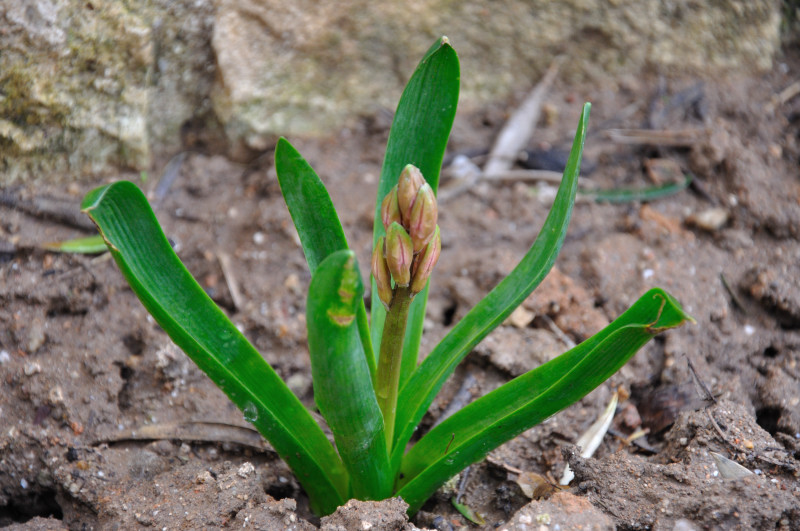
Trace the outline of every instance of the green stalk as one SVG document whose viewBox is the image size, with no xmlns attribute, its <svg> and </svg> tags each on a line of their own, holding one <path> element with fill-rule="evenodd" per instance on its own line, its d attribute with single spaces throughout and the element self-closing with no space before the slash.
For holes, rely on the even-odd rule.
<svg viewBox="0 0 800 531">
<path fill-rule="evenodd" d="M 397 407 L 398 389 L 401 370 L 403 342 L 412 298 L 410 292 L 410 288 L 397 286 L 395 290 L 384 324 L 380 347 L 377 376 L 377 399 L 383 415 L 388 448 L 391 453 L 394 431 Z"/>
</svg>

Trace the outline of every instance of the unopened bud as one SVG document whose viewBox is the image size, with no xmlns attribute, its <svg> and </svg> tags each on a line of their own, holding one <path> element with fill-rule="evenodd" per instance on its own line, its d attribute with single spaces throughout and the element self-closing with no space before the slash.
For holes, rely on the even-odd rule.
<svg viewBox="0 0 800 531">
<path fill-rule="evenodd" d="M 420 169 L 408 163 L 403 170 L 398 180 L 398 204 L 403 221 L 403 225 L 407 225 L 418 192 L 421 186 L 426 183 Z"/>
<path fill-rule="evenodd" d="M 384 198 L 381 205 L 381 213 L 382 221 L 385 231 L 394 222 L 401 223 L 402 225 L 400 210 L 398 204 L 398 187 L 394 186 L 391 190 Z"/>
<path fill-rule="evenodd" d="M 435 196 L 432 189 L 427 182 L 420 187 L 409 218 L 407 224 L 409 234 L 412 240 L 415 254 L 421 251 L 431 240 L 437 227 L 438 217 L 438 209 Z"/>
<path fill-rule="evenodd" d="M 413 273 L 410 289 L 412 295 L 420 292 L 425 286 L 429 278 L 434 267 L 438 261 L 441 251 L 441 240 L 438 224 L 435 228 L 433 236 L 422 252 L 416 257 L 414 262 Z"/>
<path fill-rule="evenodd" d="M 376 283 L 378 296 L 383 303 L 387 308 L 387 311 L 392 298 L 393 292 L 391 285 L 391 278 L 390 273 L 384 253 L 384 247 L 385 239 L 382 235 L 377 242 L 373 251 L 372 260 L 372 273 Z"/>
<path fill-rule="evenodd" d="M 385 248 L 385 256 L 387 265 L 392 277 L 397 285 L 404 287 L 408 286 L 410 281 L 410 271 L 413 258 L 413 245 L 410 237 L 403 227 L 399 223 L 393 222 L 387 230 Z"/>
</svg>

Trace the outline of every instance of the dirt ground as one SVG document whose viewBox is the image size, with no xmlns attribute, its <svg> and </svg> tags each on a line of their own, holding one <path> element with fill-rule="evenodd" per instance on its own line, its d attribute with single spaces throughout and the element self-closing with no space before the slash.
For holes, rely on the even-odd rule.
<svg viewBox="0 0 800 531">
<path fill-rule="evenodd" d="M 509 442 L 460 477 L 455 493 L 441 491 L 407 524 L 401 502 L 352 503 L 322 521 L 309 513 L 307 500 L 290 472 L 229 402 L 148 317 L 109 257 L 57 254 L 43 250 L 41 243 L 86 235 L 77 205 L 91 184 L 54 189 L 41 186 L 4 188 L 0 213 L 0 525 L 15 529 L 210 529 L 230 527 L 268 529 L 562 529 L 800 529 L 800 97 L 780 98 L 781 91 L 797 81 L 800 62 L 798 56 L 781 58 L 773 71 L 763 77 L 711 80 L 628 77 L 606 85 L 557 86 L 551 91 L 524 165 L 555 170 L 569 148 L 582 101 L 594 102 L 582 173 L 588 188 L 644 188 L 695 175 L 689 189 L 655 201 L 612 204 L 580 199 L 555 270 L 516 315 L 470 354 L 435 402 L 422 428 L 428 427 L 454 402 L 477 397 L 592 335 L 653 285 L 668 289 L 698 321 L 652 340 L 626 367 L 581 402 Z M 169 238 L 193 274 L 309 407 L 313 401 L 305 338 L 304 295 L 310 278 L 267 152 L 248 166 L 196 149 L 143 183 Z M 479 184 L 440 205 L 443 254 L 433 278 L 423 352 L 427 352 L 525 253 L 543 222 L 552 185 L 512 180 Z M 365 275 L 369 259 L 374 196 L 390 120 L 387 112 L 364 117 L 326 139 L 290 139 L 325 180 Z M 478 164 L 527 87 L 521 88 L 517 99 L 458 114 L 445 164 L 461 153 Z M 619 386 L 631 394 L 619 407 L 612 429 L 593 458 L 581 459 L 571 444 L 591 425 Z M 532 502 L 518 482 L 532 471 L 557 481 L 568 461 L 576 475 L 569 489 Z M 620 142 L 618 129 L 649 129 L 671 133 L 647 144 Z M 737 479 L 720 470 L 711 451 L 737 462 L 753 473 Z M 483 526 L 468 522 L 449 501 L 455 494 L 486 521 Z M 448 166 L 442 181 L 443 192 L 460 184 Z M 640 427 L 649 432 L 629 445 L 624 439 Z M 701 382 L 714 399 L 703 397 Z M 119 176 L 140 181 L 138 173 Z"/>
</svg>

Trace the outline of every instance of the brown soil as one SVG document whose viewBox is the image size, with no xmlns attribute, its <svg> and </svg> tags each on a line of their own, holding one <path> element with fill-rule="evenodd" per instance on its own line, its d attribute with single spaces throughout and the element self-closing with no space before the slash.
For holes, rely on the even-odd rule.
<svg viewBox="0 0 800 531">
<path fill-rule="evenodd" d="M 579 202 L 556 270 L 515 317 L 474 350 L 446 386 L 423 423 L 428 428 L 458 394 L 476 397 L 566 349 L 565 341 L 580 341 L 614 318 L 649 287 L 660 285 L 675 295 L 698 321 L 651 341 L 624 369 L 584 400 L 491 453 L 489 460 L 471 467 L 460 483 L 461 502 L 484 516 L 486 529 L 570 528 L 667 529 L 800 529 L 800 97 L 775 104 L 774 96 L 794 81 L 798 58 L 786 58 L 766 77 L 712 81 L 628 79 L 604 86 L 561 86 L 552 92 L 531 149 L 556 159 L 568 149 L 582 101 L 594 102 L 584 162 L 587 182 L 605 188 L 653 186 L 656 166 L 696 175 L 690 189 L 646 204 Z M 351 504 L 323 522 L 309 514 L 306 499 L 286 466 L 247 427 L 242 416 L 149 318 L 109 258 L 52 254 L 39 244 L 83 235 L 58 205 L 75 210 L 88 185 L 56 190 L 43 187 L 4 190 L 0 218 L 0 522 L 14 529 L 197 529 L 229 527 L 271 529 L 392 529 L 473 527 L 450 504 L 451 492 L 439 492 L 408 525 L 400 503 Z M 166 196 L 156 201 L 154 178 L 142 185 L 153 196 L 157 215 L 190 270 L 309 407 L 313 401 L 305 339 L 304 295 L 309 275 L 267 154 L 246 168 L 214 154 L 189 153 Z M 433 280 L 423 353 L 510 270 L 532 242 L 547 213 L 544 189 L 526 182 L 484 183 L 440 206 L 444 251 Z M 324 140 L 292 139 L 327 184 L 363 270 L 368 261 L 374 196 L 389 122 L 377 115 Z M 459 115 L 448 154 L 475 154 L 486 150 L 515 102 Z M 570 445 L 594 421 L 618 386 L 631 392 L 594 459 L 580 459 Z M 679 147 L 619 144 L 608 137 L 607 129 L 640 128 L 699 131 L 695 140 Z M 528 471 L 559 479 L 568 459 L 577 476 L 568 491 L 531 503 L 515 480 Z M 739 480 L 722 477 L 710 452 L 717 452 L 756 473 Z M 641 426 L 649 434 L 628 446 L 622 439 Z M 702 398 L 699 381 L 709 388 L 717 403 Z M 221 265 L 227 256 L 233 266 L 226 276 Z"/>
</svg>

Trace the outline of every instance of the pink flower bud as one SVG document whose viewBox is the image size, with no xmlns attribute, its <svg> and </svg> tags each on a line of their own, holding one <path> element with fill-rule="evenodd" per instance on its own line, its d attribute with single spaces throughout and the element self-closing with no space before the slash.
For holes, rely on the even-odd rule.
<svg viewBox="0 0 800 531">
<path fill-rule="evenodd" d="M 394 222 L 402 223 L 398 202 L 398 187 L 394 186 L 391 190 L 384 198 L 381 205 L 381 211 L 382 221 L 385 231 Z"/>
<path fill-rule="evenodd" d="M 435 196 L 432 189 L 429 184 L 425 183 L 420 187 L 407 224 L 409 234 L 412 240 L 415 254 L 419 252 L 432 240 L 438 221 L 438 209 Z"/>
<path fill-rule="evenodd" d="M 406 227 L 411 214 L 411 212 L 419 190 L 422 185 L 425 184 L 425 180 L 419 169 L 409 163 L 403 170 L 398 180 L 398 204 L 402 220 L 402 224 Z"/>
<path fill-rule="evenodd" d="M 395 222 L 388 227 L 385 242 L 385 256 L 387 265 L 392 277 L 397 285 L 404 287 L 408 286 L 410 281 L 410 271 L 413 258 L 413 245 L 410 237 L 403 227 L 399 223 Z"/>
<path fill-rule="evenodd" d="M 391 285 L 391 277 L 384 253 L 384 247 L 385 239 L 382 235 L 377 242 L 373 251 L 371 268 L 373 276 L 376 282 L 378 296 L 387 309 L 387 311 L 393 295 L 393 291 Z"/>
<path fill-rule="evenodd" d="M 441 251 L 441 240 L 438 224 L 435 228 L 433 236 L 422 252 L 415 257 L 413 268 L 413 273 L 410 290 L 412 295 L 420 292 L 425 286 L 429 278 L 434 267 L 438 261 Z"/>
</svg>

